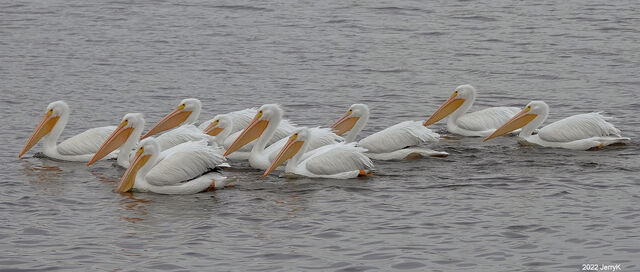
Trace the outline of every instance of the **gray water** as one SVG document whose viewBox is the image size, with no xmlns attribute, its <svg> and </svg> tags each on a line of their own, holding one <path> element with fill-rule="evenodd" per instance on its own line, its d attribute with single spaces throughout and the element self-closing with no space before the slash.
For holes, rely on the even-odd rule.
<svg viewBox="0 0 640 272">
<path fill-rule="evenodd" d="M 0 270 L 67 270 L 262 271 L 287 270 L 356 271 L 416 270 L 431 271 L 581 271 L 583 264 L 621 264 L 622 271 L 638 271 L 640 217 L 639 138 L 640 4 L 636 1 L 389 1 L 191 1 L 185 4 L 173 1 L 62 1 L 0 1 L 0 74 L 2 137 L 0 148 Z M 456 86 L 471 83 L 480 91 L 474 110 L 489 106 L 523 106 L 531 100 L 544 100 L 552 107 L 548 123 L 575 114 L 603 110 L 632 142 L 629 146 L 612 147 L 597 151 L 573 151 L 519 146 L 514 137 L 501 137 L 484 144 L 479 138 L 443 140 L 432 148 L 449 152 L 450 157 L 376 163 L 377 175 L 367 179 L 344 180 L 260 178 L 260 173 L 239 164 L 225 175 L 238 179 L 231 188 L 188 196 L 168 196 L 145 193 L 116 194 L 112 191 L 124 171 L 103 160 L 93 166 L 34 157 L 39 145 L 20 160 L 16 156 L 39 121 L 48 102 L 64 99 L 73 111 L 63 139 L 92 127 L 117 124 L 126 112 L 144 112 L 149 125 L 156 122 L 186 97 L 197 97 L 205 104 L 201 122 L 221 113 L 269 103 L 281 103 L 289 120 L 304 126 L 329 126 L 353 103 L 367 103 L 372 109 L 372 118 L 361 135 L 367 135 L 404 120 L 425 120 L 451 93 Z M 443 133 L 444 125 L 438 122 L 433 128 Z"/>
</svg>

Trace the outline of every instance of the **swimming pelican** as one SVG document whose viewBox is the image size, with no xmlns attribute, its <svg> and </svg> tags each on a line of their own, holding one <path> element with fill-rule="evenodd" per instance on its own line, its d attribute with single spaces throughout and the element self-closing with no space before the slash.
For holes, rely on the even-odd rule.
<svg viewBox="0 0 640 272">
<path fill-rule="evenodd" d="M 207 145 L 207 141 L 191 141 L 178 145 L 160 153 L 160 146 L 153 137 L 141 141 L 130 166 L 123 175 L 117 188 L 116 192 L 126 192 L 132 189 L 144 192 L 152 192 L 160 194 L 192 194 L 215 188 L 220 188 L 226 186 L 227 178 L 215 172 L 207 172 L 224 161 L 218 150 Z"/>
<path fill-rule="evenodd" d="M 521 110 L 516 107 L 493 107 L 470 113 L 466 113 L 471 107 L 476 97 L 476 89 L 470 85 L 461 85 L 456 88 L 450 98 L 439 107 L 428 120 L 424 122 L 424 126 L 428 126 L 450 115 L 450 117 L 447 121 L 447 130 L 452 133 L 464 136 L 486 137 L 492 133 L 501 125 Z"/>
<path fill-rule="evenodd" d="M 209 131 L 209 135 L 217 137 L 216 141 L 220 144 L 223 143 L 219 140 L 223 140 L 228 136 L 234 133 L 242 130 L 248 126 L 253 118 L 257 112 L 257 108 L 250 108 L 246 109 L 217 115 L 213 118 L 200 124 L 198 128 L 203 131 Z M 220 119 L 224 115 L 228 120 L 228 126 L 223 127 L 228 129 L 228 134 L 223 138 L 218 135 L 222 130 L 217 130 L 213 128 L 217 126 L 214 125 L 215 121 Z"/>
<path fill-rule="evenodd" d="M 128 168 L 130 164 L 130 154 L 136 146 L 144 128 L 145 120 L 144 122 L 143 114 L 139 113 L 128 113 L 122 118 L 122 122 L 116 128 L 111 135 L 110 134 L 86 165 L 89 165 L 101 159 L 114 150 L 119 149 L 116 163 L 124 168 Z"/>
<path fill-rule="evenodd" d="M 532 101 L 521 111 L 490 135 L 483 140 L 485 141 L 503 135 L 517 129 L 522 128 L 519 137 L 520 142 L 524 144 L 529 144 L 547 147 L 557 147 L 575 150 L 587 150 L 593 148 L 599 148 L 607 145 L 626 142 L 631 139 L 620 136 L 620 130 L 616 128 L 610 123 L 606 121 L 607 118 L 596 112 L 591 113 L 574 115 L 550 124 L 540 129 L 536 135 L 533 135 L 533 131 L 545 121 L 548 115 L 549 109 L 548 105 L 542 101 Z"/>
<path fill-rule="evenodd" d="M 121 123 L 114 131 L 104 142 L 99 149 L 87 164 L 87 166 L 102 158 L 114 150 L 119 149 L 117 160 L 117 164 L 125 168 L 129 168 L 131 153 L 138 143 L 142 132 L 144 128 L 145 121 L 141 113 L 128 113 L 122 119 Z M 193 126 L 181 126 L 159 136 L 155 140 L 160 146 L 161 151 L 189 141 L 208 140 L 213 137 L 204 134 Z"/>
<path fill-rule="evenodd" d="M 318 178 L 324 178 L 343 179 L 354 178 L 360 175 L 366 175 L 373 167 L 373 163 L 363 152 L 367 151 L 361 147 L 357 147 L 355 143 L 337 143 L 323 146 L 312 151 L 308 151 L 309 145 L 310 130 L 306 128 L 301 128 L 292 135 L 278 154 L 268 169 L 264 172 L 263 176 L 266 176 L 280 165 L 289 160 L 285 168 L 285 173 L 292 173 L 297 175 Z"/>
<path fill-rule="evenodd" d="M 282 120 L 283 111 L 277 104 L 266 104 L 259 108 L 257 113 L 250 125 L 241 132 L 240 134 L 228 148 L 224 155 L 227 156 L 257 139 L 250 152 L 248 160 L 251 167 L 262 170 L 266 170 L 269 166 L 279 151 L 286 142 L 288 138 L 283 138 L 267 147 L 267 145 L 272 139 Z M 310 131 L 313 134 L 310 140 L 310 149 L 312 150 L 324 145 L 336 142 L 342 138 L 333 133 L 329 129 L 314 128 Z"/>
<path fill-rule="evenodd" d="M 152 136 L 161 132 L 175 128 L 182 124 L 187 125 L 192 125 L 196 122 L 199 117 L 201 111 L 202 105 L 201 101 L 197 99 L 193 98 L 188 98 L 182 100 L 176 108 L 162 119 L 145 134 L 142 137 L 142 139 Z"/>
<path fill-rule="evenodd" d="M 357 143 L 368 151 L 364 154 L 373 159 L 384 160 L 396 160 L 408 158 L 413 158 L 425 156 L 436 156 L 440 157 L 449 155 L 448 153 L 436 151 L 416 146 L 429 142 L 438 142 L 439 135 L 422 125 L 421 121 L 405 121 L 368 136 Z M 358 133 L 364 128 L 369 118 L 369 107 L 363 104 L 353 104 L 345 114 L 338 120 L 330 126 L 337 135 L 345 135 L 345 142 L 354 142 Z"/>
<path fill-rule="evenodd" d="M 99 148 L 101 143 L 114 131 L 115 126 L 108 126 L 89 129 L 58 144 L 56 144 L 69 119 L 70 109 L 68 105 L 63 101 L 56 101 L 49 104 L 40 123 L 32 134 L 19 155 L 20 158 L 43 138 L 43 153 L 47 156 L 51 158 L 68 161 L 89 161 L 94 154 Z M 112 154 L 110 157 L 116 156 Z"/>
<path fill-rule="evenodd" d="M 207 134 L 215 137 L 214 140 L 218 145 L 227 148 L 232 144 L 232 142 L 237 136 L 233 137 L 229 137 L 233 131 L 237 127 L 234 125 L 233 118 L 228 114 L 219 114 L 214 117 L 204 129 L 203 132 Z M 240 149 L 233 153 L 228 155 L 227 158 L 231 160 L 237 161 L 242 160 L 248 160 L 253 143 L 253 142 L 244 146 Z M 249 125 L 250 121 L 245 127 Z"/>
<path fill-rule="evenodd" d="M 182 100 L 176 109 L 167 115 L 161 120 L 144 135 L 140 138 L 143 139 L 164 131 L 168 131 L 157 137 L 163 151 L 164 150 L 187 141 L 194 141 L 203 140 L 213 141 L 212 137 L 202 132 L 199 128 L 194 125 L 200 115 L 202 104 L 198 99 L 192 98 L 188 98 Z"/>
<path fill-rule="evenodd" d="M 248 127 L 252 120 L 251 120 L 239 130 L 234 132 L 234 131 L 238 126 L 235 124 L 238 119 L 228 114 L 220 114 L 215 117 L 204 130 L 203 132 L 209 135 L 215 136 L 215 141 L 220 145 L 226 148 L 230 147 L 239 136 L 244 128 Z M 296 129 L 288 120 L 284 119 L 280 121 L 272 136 L 267 142 L 265 146 L 269 146 L 277 142 L 291 134 Z M 256 142 L 252 141 L 234 152 L 228 155 L 227 158 L 233 160 L 248 160 L 252 149 Z M 256 109 L 254 116 L 258 113 Z"/>
</svg>

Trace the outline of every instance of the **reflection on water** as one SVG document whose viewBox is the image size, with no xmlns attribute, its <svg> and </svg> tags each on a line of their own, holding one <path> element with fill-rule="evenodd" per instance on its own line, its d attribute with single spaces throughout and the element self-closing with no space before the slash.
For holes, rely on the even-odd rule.
<svg viewBox="0 0 640 272">
<path fill-rule="evenodd" d="M 122 216 L 121 218 L 131 223 L 135 223 L 140 221 L 145 220 L 145 216 L 147 215 L 147 210 L 144 204 L 150 202 L 150 200 L 143 199 L 135 197 L 134 193 L 130 192 L 120 193 L 120 195 L 127 199 L 122 199 L 119 203 L 121 207 L 125 210 L 123 213 L 128 214 L 135 214 L 131 216 Z"/>
<path fill-rule="evenodd" d="M 65 175 L 62 169 L 53 163 L 46 160 L 37 160 L 42 164 L 37 164 L 30 161 L 22 160 L 23 171 L 26 176 L 33 177 L 32 181 L 44 182 L 54 181 Z"/>
</svg>

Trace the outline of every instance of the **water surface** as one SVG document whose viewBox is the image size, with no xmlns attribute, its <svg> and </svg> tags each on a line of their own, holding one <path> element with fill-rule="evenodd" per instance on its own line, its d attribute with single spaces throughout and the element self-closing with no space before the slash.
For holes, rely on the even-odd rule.
<svg viewBox="0 0 640 272">
<path fill-rule="evenodd" d="M 395 270 L 442 271 L 577 271 L 583 263 L 622 264 L 623 271 L 638 271 L 640 210 L 639 118 L 640 20 L 638 1 L 547 1 L 498 3 L 491 1 L 388 1 L 365 3 L 361 1 L 189 1 L 113 1 L 94 4 L 86 1 L 5 1 L 0 4 L 0 112 L 3 120 L 0 183 L 0 268 L 10 270 L 106 270 L 127 271 L 260 270 L 380 271 Z M 74 110 L 62 139 L 92 127 L 117 124 L 126 112 L 144 112 L 148 123 L 155 123 L 185 97 L 197 97 L 204 103 L 203 121 L 217 114 L 267 103 L 281 103 L 289 119 L 300 125 L 327 126 L 340 117 L 351 103 L 368 103 L 373 114 L 363 136 L 405 120 L 425 120 L 450 94 L 457 85 L 474 84 L 480 94 L 474 109 L 499 105 L 520 107 L 532 100 L 545 100 L 552 109 L 547 123 L 575 114 L 603 110 L 633 143 L 629 146 L 608 148 L 594 153 L 518 146 L 514 137 L 501 137 L 484 144 L 477 137 L 443 141 L 432 148 L 449 152 L 450 157 L 396 162 L 376 162 L 377 174 L 374 178 L 347 180 L 260 178 L 260 173 L 240 164 L 225 174 L 238 179 L 232 188 L 188 196 L 167 196 L 143 193 L 117 194 L 112 192 L 124 171 L 105 161 L 89 166 L 34 157 L 38 145 L 22 159 L 16 158 L 49 102 L 64 99 Z M 443 123 L 433 127 L 442 132 Z"/>
</svg>

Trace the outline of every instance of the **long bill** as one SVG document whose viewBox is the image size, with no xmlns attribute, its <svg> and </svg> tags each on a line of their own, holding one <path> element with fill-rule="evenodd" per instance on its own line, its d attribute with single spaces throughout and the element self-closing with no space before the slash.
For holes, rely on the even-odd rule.
<svg viewBox="0 0 640 272">
<path fill-rule="evenodd" d="M 127 192 L 133 187 L 137 173 L 141 167 L 145 165 L 150 158 L 151 154 L 147 154 L 143 156 L 144 148 L 141 147 L 136 154 L 130 166 L 126 171 L 122 177 L 118 186 L 115 192 Z"/>
<path fill-rule="evenodd" d="M 264 172 L 263 177 L 266 177 L 268 174 L 298 153 L 305 141 L 297 141 L 297 135 L 292 135 L 289 139 L 283 148 L 276 157 L 275 159 L 268 169 Z"/>
<path fill-rule="evenodd" d="M 266 129 L 270 121 L 264 120 L 259 120 L 262 114 L 258 114 L 252 121 L 247 128 L 246 127 L 243 131 L 227 150 L 224 154 L 225 157 L 232 153 L 261 136 Z"/>
<path fill-rule="evenodd" d="M 482 140 L 485 142 L 493 138 L 501 136 L 506 134 L 510 132 L 523 127 L 537 117 L 537 114 L 528 113 L 530 109 L 526 108 L 514 116 L 504 124 L 493 132 L 492 134 Z"/>
<path fill-rule="evenodd" d="M 143 139 L 152 136 L 159 133 L 176 127 L 185 121 L 189 117 L 192 112 L 190 111 L 185 111 L 183 106 L 180 106 L 167 115 L 162 119 L 144 135 L 140 138 Z"/>
<path fill-rule="evenodd" d="M 441 105 L 423 124 L 424 126 L 428 126 L 432 124 L 437 122 L 446 117 L 455 111 L 464 103 L 465 99 L 461 98 L 457 98 L 454 93 L 450 98 Z"/>
<path fill-rule="evenodd" d="M 340 136 L 352 129 L 355 125 L 359 119 L 361 117 L 350 117 L 351 113 L 347 111 L 347 113 L 329 127 L 330 128 L 332 129 L 334 133 Z"/>
<path fill-rule="evenodd" d="M 107 155 L 121 146 L 128 140 L 133 131 L 133 127 L 125 128 L 128 122 L 124 120 L 114 131 L 102 145 L 87 164 L 87 166 L 103 158 Z M 121 152 L 128 152 L 131 150 L 124 150 Z"/>
<path fill-rule="evenodd" d="M 52 117 L 52 113 L 48 111 L 43 117 L 41 121 L 32 134 L 25 145 L 18 157 L 20 158 L 29 150 L 36 144 L 37 144 L 39 140 L 51 132 L 51 131 L 58 121 L 59 120 L 59 116 Z"/>
</svg>

